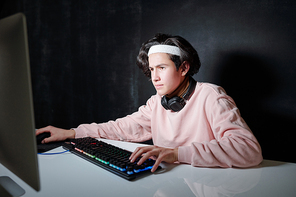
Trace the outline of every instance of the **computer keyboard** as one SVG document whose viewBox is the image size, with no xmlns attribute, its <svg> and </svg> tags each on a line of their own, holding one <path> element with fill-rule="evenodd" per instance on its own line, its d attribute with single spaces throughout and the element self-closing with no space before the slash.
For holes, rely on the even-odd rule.
<svg viewBox="0 0 296 197">
<path fill-rule="evenodd" d="M 155 161 L 151 159 L 147 159 L 142 165 L 137 165 L 137 161 L 141 158 L 139 158 L 134 163 L 130 162 L 129 158 L 132 152 L 128 151 L 107 143 L 90 137 L 80 138 L 74 139 L 69 142 L 65 142 L 63 146 L 64 149 L 69 150 L 76 155 L 81 157 L 94 164 L 119 176 L 128 180 L 132 180 L 150 172 L 151 174 L 151 169 L 155 162 Z M 162 168 L 159 165 L 158 169 Z"/>
</svg>

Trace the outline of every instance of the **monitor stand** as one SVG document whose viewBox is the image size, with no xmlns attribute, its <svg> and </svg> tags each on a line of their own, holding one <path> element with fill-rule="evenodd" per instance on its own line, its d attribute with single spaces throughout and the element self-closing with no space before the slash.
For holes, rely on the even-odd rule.
<svg viewBox="0 0 296 197">
<path fill-rule="evenodd" d="M 21 196 L 25 194 L 25 190 L 21 187 L 15 182 L 10 178 L 7 176 L 0 176 L 0 191 L 1 197 L 14 196 Z"/>
</svg>

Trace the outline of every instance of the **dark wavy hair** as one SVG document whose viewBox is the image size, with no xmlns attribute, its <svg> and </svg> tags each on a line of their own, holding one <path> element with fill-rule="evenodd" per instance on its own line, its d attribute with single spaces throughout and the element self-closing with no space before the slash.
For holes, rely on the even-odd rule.
<svg viewBox="0 0 296 197">
<path fill-rule="evenodd" d="M 169 45 L 176 46 L 180 49 L 181 53 L 181 56 L 178 56 L 169 54 L 170 58 L 174 63 L 176 67 L 177 71 L 184 61 L 185 61 L 189 63 L 190 67 L 189 71 L 187 73 L 188 76 L 192 76 L 198 72 L 201 65 L 199 57 L 197 52 L 189 42 L 180 36 L 174 36 L 167 34 L 163 34 L 157 33 L 153 38 L 142 44 L 142 46 L 140 49 L 139 54 L 138 54 L 136 63 L 146 76 L 151 79 L 151 73 L 149 69 L 148 54 L 149 49 L 154 45 L 163 44 Z"/>
</svg>

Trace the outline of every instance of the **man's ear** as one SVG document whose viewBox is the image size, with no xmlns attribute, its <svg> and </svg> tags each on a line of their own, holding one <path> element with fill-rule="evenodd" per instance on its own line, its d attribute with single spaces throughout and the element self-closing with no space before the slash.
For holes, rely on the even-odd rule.
<svg viewBox="0 0 296 197">
<path fill-rule="evenodd" d="M 182 76 L 185 76 L 189 70 L 190 68 L 190 66 L 188 62 L 186 61 L 184 61 L 180 67 L 182 74 Z"/>
</svg>

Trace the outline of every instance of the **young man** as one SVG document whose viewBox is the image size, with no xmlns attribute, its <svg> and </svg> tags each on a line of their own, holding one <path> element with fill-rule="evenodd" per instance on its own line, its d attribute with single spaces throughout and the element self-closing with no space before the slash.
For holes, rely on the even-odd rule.
<svg viewBox="0 0 296 197">
<path fill-rule="evenodd" d="M 137 148 L 130 157 L 132 162 L 141 155 L 145 156 L 138 162 L 139 166 L 148 157 L 154 156 L 156 160 L 152 172 L 156 170 L 161 161 L 172 163 L 174 162 L 187 163 L 194 166 L 211 167 L 249 167 L 257 165 L 262 161 L 262 155 L 260 145 L 241 116 L 237 107 L 231 97 L 229 97 L 221 87 L 212 84 L 196 82 L 191 76 L 197 73 L 200 67 L 200 61 L 197 52 L 186 40 L 179 36 L 172 36 L 164 34 L 158 34 L 142 45 L 137 60 L 137 64 L 143 71 L 146 76 L 150 78 L 157 92 L 136 112 L 123 118 L 99 124 L 82 124 L 77 129 L 65 130 L 49 126 L 36 131 L 36 135 L 45 132 L 51 132 L 51 137 L 44 139 L 43 143 L 71 138 L 78 138 L 87 136 L 137 142 L 145 141 L 152 138 L 154 145 Z"/>
</svg>

